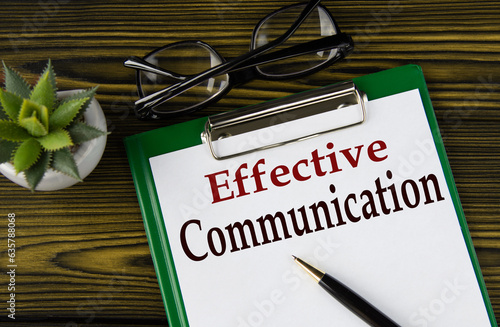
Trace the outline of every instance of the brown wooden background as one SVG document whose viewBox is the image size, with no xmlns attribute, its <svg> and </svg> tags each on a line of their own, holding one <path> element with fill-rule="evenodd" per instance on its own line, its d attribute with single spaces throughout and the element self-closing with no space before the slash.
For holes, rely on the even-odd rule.
<svg viewBox="0 0 500 327">
<path fill-rule="evenodd" d="M 125 136 L 186 120 L 262 101 L 397 66 L 412 63 L 422 66 L 470 229 L 496 316 L 500 316 L 500 1 L 430 0 L 372 1 L 352 0 L 323 1 L 333 14 L 342 30 L 352 35 L 357 47 L 348 59 L 312 76 L 284 82 L 254 81 L 230 92 L 223 101 L 195 115 L 168 121 L 142 123 L 134 118 L 131 105 L 135 98 L 134 73 L 121 65 L 128 55 L 142 56 L 156 47 L 186 39 L 201 39 L 213 45 L 225 56 L 232 57 L 247 51 L 253 26 L 267 13 L 293 1 L 236 0 L 176 1 L 89 0 L 85 1 L 51 0 L 16 1 L 4 0 L 1 7 L 0 26 L 0 59 L 32 78 L 42 70 L 48 58 L 53 59 L 60 89 L 84 88 L 99 84 L 98 98 L 105 112 L 111 132 L 104 157 L 97 168 L 84 182 L 59 192 L 31 193 L 0 176 L 0 273 L 0 321 L 6 321 L 7 311 L 3 309 L 7 299 L 6 253 L 7 213 L 16 213 L 16 257 L 18 266 L 16 280 L 16 326 L 76 326 L 149 326 L 166 325 L 165 314 L 123 145 Z"/>
</svg>

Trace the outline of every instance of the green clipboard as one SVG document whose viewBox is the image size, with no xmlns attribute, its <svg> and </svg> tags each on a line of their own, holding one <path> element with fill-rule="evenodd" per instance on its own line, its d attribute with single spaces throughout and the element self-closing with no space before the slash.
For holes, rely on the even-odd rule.
<svg viewBox="0 0 500 327">
<path fill-rule="evenodd" d="M 148 240 L 169 324 L 173 327 L 189 325 L 172 256 L 149 161 L 151 157 L 202 144 L 201 134 L 206 128 L 207 118 L 205 117 L 127 137 L 124 141 Z M 407 65 L 356 78 L 353 81 L 357 88 L 366 94 L 369 100 L 373 100 L 387 96 L 415 89 L 419 89 L 421 97 L 447 183 L 455 208 L 470 257 L 490 320 L 492 326 L 498 326 L 495 317 L 470 235 L 441 137 L 435 115 L 421 68 L 416 65 Z"/>
</svg>

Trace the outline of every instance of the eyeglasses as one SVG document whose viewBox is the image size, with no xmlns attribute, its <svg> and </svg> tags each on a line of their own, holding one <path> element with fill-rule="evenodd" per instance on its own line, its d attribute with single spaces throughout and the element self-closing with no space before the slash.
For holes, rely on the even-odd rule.
<svg viewBox="0 0 500 327">
<path fill-rule="evenodd" d="M 136 81 L 140 99 L 135 102 L 135 111 L 137 116 L 142 119 L 150 118 L 155 119 L 193 112 L 219 100 L 235 85 L 245 83 L 254 78 L 271 79 L 284 79 L 297 77 L 313 73 L 330 65 L 346 56 L 353 48 L 353 42 L 350 36 L 341 32 L 329 11 L 320 4 L 320 0 L 312 0 L 307 3 L 302 3 L 284 7 L 263 18 L 255 27 L 252 35 L 250 51 L 232 60 L 226 60 L 211 46 L 201 41 L 184 41 L 170 44 L 152 51 L 143 58 L 131 57 L 124 62 L 124 66 L 136 69 Z"/>
</svg>

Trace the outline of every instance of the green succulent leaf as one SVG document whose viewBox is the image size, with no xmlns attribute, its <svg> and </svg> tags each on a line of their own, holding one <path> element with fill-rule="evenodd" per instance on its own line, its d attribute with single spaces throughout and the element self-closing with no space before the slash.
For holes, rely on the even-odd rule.
<svg viewBox="0 0 500 327">
<path fill-rule="evenodd" d="M 69 149 L 65 148 L 57 151 L 53 153 L 53 158 L 51 166 L 54 170 L 58 171 L 76 179 L 79 181 L 83 181 L 80 177 L 78 169 L 72 154 Z"/>
<path fill-rule="evenodd" d="M 29 84 L 15 71 L 9 67 L 3 62 L 4 71 L 5 77 L 5 87 L 8 92 L 13 93 L 23 98 L 29 98 L 31 91 Z"/>
<path fill-rule="evenodd" d="M 5 91 L 0 89 L 0 102 L 3 108 L 3 110 L 11 120 L 16 121 L 17 121 L 19 114 L 23 101 L 23 99 L 19 96 L 13 93 Z"/>
<path fill-rule="evenodd" d="M 39 121 L 35 115 L 31 116 L 33 117 L 24 118 L 19 121 L 19 125 L 26 129 L 30 135 L 34 136 L 35 137 L 39 137 L 44 136 L 48 134 L 48 131 L 43 124 Z"/>
<path fill-rule="evenodd" d="M 83 105 L 87 101 L 87 97 L 82 99 L 76 99 L 69 101 L 61 103 L 59 107 L 53 112 L 49 119 L 49 125 L 51 130 L 59 128 L 63 128 L 69 125 L 74 119 Z"/>
<path fill-rule="evenodd" d="M 4 120 L 0 120 L 0 138 L 8 141 L 19 142 L 24 141 L 32 137 L 24 128 L 23 128 L 14 122 Z"/>
<path fill-rule="evenodd" d="M 44 136 L 37 138 L 37 139 L 44 149 L 48 151 L 55 151 L 67 147 L 74 145 L 70 136 L 68 132 L 62 129 L 58 129 L 56 130 L 50 131 L 50 133 Z"/>
<path fill-rule="evenodd" d="M 42 152 L 40 157 L 35 164 L 28 169 L 24 171 L 25 175 L 25 178 L 30 188 L 33 192 L 42 179 L 45 173 L 50 166 L 52 154 L 51 152 Z"/>
<path fill-rule="evenodd" d="M 99 129 L 81 122 L 75 122 L 69 126 L 67 130 L 69 133 L 74 143 L 75 144 L 79 144 L 107 134 L 107 133 Z"/>
<path fill-rule="evenodd" d="M 4 140 L 0 140 L 0 164 L 7 162 L 9 162 L 12 158 L 14 151 L 18 146 L 19 144 L 17 143 Z"/>
<path fill-rule="evenodd" d="M 13 160 L 13 164 L 16 171 L 18 173 L 27 169 L 31 167 L 39 158 L 42 151 L 42 147 L 38 141 L 32 138 L 30 138 L 22 143 L 15 151 Z"/>
<path fill-rule="evenodd" d="M 50 59 L 48 64 L 37 83 L 33 89 L 30 96 L 30 100 L 31 100 L 46 107 L 51 111 L 53 110 L 56 100 L 56 90 L 55 74 Z"/>
<path fill-rule="evenodd" d="M 82 99 L 86 98 L 87 99 L 82 106 L 77 116 L 78 117 L 80 117 L 85 111 L 88 107 L 94 96 L 98 88 L 98 86 L 96 86 L 96 87 L 79 92 L 72 95 L 68 97 L 63 99 L 61 103 L 67 102 L 78 99 Z"/>
<path fill-rule="evenodd" d="M 44 127 L 46 131 L 48 131 L 49 125 L 49 114 L 48 109 L 46 106 L 38 104 L 30 100 L 24 99 L 19 113 L 18 120 L 20 125 L 24 127 L 21 122 L 26 119 L 34 119 L 38 120 L 40 124 Z M 37 135 L 31 134 L 36 137 L 40 136 L 48 134 L 47 133 L 41 135 Z"/>
</svg>

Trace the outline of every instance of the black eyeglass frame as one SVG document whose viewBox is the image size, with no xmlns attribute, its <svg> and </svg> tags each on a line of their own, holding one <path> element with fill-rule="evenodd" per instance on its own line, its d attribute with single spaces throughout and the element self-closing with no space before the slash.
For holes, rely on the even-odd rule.
<svg viewBox="0 0 500 327">
<path fill-rule="evenodd" d="M 319 4 L 320 0 L 312 0 L 307 3 L 300 3 L 283 7 L 265 16 L 255 27 L 252 34 L 251 50 L 235 59 L 227 60 L 212 47 L 203 41 L 181 41 L 158 48 L 146 55 L 143 59 L 136 57 L 131 57 L 124 62 L 124 66 L 136 69 L 136 82 L 140 99 L 135 102 L 135 112 L 137 117 L 141 119 L 153 119 L 177 116 L 199 110 L 219 100 L 225 95 L 237 84 L 241 84 L 255 78 L 278 80 L 308 75 L 318 71 L 330 65 L 343 58 L 353 50 L 354 46 L 352 39 L 349 35 L 342 33 L 330 12 L 323 6 Z M 147 62 L 148 58 L 170 47 L 185 44 L 195 44 L 201 45 L 214 52 L 221 59 L 222 63 L 199 74 L 190 76 L 184 76 L 163 69 Z M 269 53 L 263 53 L 275 48 L 286 41 L 294 33 L 313 10 L 320 6 L 328 15 L 333 24 L 337 34 L 325 37 Z M 208 79 L 223 74 L 229 74 L 229 83 L 225 88 L 204 101 L 173 111 L 162 111 L 155 108 L 192 87 Z M 269 75 L 257 70 L 256 66 L 305 54 L 334 49 L 338 49 L 335 55 L 314 67 L 300 72 L 278 75 Z M 285 33 L 276 39 L 262 46 L 252 49 L 257 31 L 270 17 L 280 12 L 304 5 L 306 5 L 297 19 Z M 168 76 L 181 81 L 164 89 L 145 96 L 142 86 L 140 70 Z"/>
</svg>

